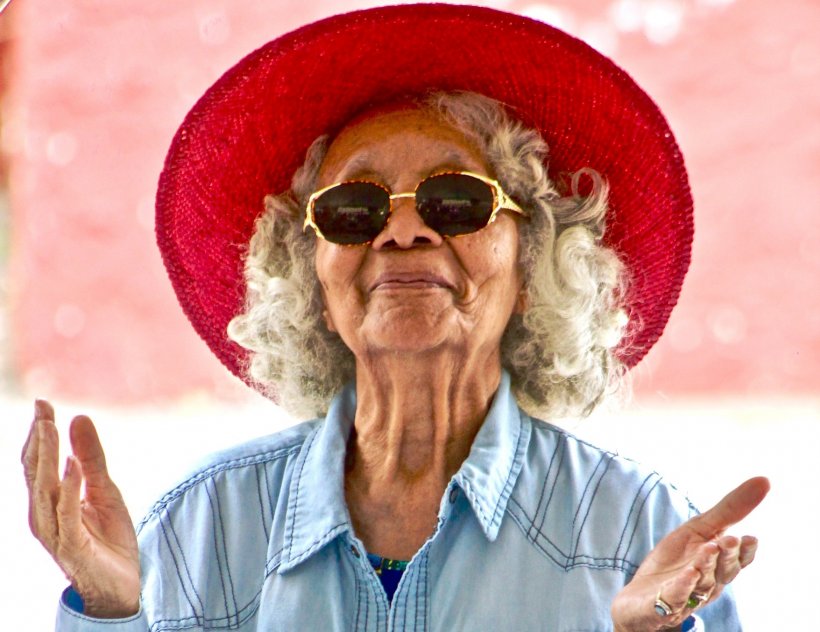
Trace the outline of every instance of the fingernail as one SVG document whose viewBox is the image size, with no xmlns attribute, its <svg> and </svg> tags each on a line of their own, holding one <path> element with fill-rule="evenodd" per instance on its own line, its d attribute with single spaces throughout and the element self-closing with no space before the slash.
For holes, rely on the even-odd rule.
<svg viewBox="0 0 820 632">
<path fill-rule="evenodd" d="M 46 419 L 51 417 L 50 407 L 46 401 L 42 399 L 35 399 L 35 404 L 34 408 L 35 416 L 35 420 L 42 419 Z"/>
<path fill-rule="evenodd" d="M 740 546 L 740 539 L 735 536 L 723 536 L 719 542 L 720 548 L 723 552 L 730 551 Z"/>
<path fill-rule="evenodd" d="M 74 467 L 73 459 L 70 455 L 68 458 L 67 456 L 64 474 L 64 478 L 70 476 L 73 471 Z"/>
</svg>

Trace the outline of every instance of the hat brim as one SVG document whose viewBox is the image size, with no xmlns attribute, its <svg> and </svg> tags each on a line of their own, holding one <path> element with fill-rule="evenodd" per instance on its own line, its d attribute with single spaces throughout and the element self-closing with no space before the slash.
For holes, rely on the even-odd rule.
<svg viewBox="0 0 820 632">
<path fill-rule="evenodd" d="M 363 108 L 434 90 L 465 90 L 477 92 L 505 103 L 522 122 L 539 130 L 550 146 L 549 173 L 555 180 L 588 166 L 598 171 L 610 183 L 610 204 L 605 242 L 617 251 L 629 270 L 629 318 L 638 325 L 618 355 L 627 366 L 634 367 L 658 339 L 677 300 L 690 259 L 693 231 L 692 200 L 682 156 L 667 123 L 657 106 L 624 71 L 585 43 L 543 23 L 489 8 L 434 4 L 387 7 L 353 12 L 318 21 L 285 35 L 252 52 L 222 76 L 194 106 L 175 135 L 158 185 L 156 229 L 159 247 L 180 304 L 198 333 L 227 368 L 244 380 L 247 352 L 226 337 L 227 324 L 244 307 L 243 257 L 266 194 L 286 191 L 310 144 L 321 134 L 335 132 Z"/>
</svg>

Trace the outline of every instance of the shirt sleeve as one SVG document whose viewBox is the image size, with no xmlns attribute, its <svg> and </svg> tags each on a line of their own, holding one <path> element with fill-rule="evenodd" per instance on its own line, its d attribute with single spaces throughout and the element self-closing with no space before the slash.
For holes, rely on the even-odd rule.
<svg viewBox="0 0 820 632">
<path fill-rule="evenodd" d="M 65 599 L 61 597 L 56 621 L 55 632 L 148 632 L 149 628 L 148 622 L 142 606 L 139 612 L 131 617 L 120 619 L 100 619 L 88 616 L 76 611 L 66 603 Z"/>
<path fill-rule="evenodd" d="M 681 626 L 681 632 L 706 632 L 705 628 L 702 621 L 698 616 L 693 614 L 686 619 Z"/>
<path fill-rule="evenodd" d="M 700 621 L 700 628 L 695 628 L 695 632 L 700 632 L 703 630 L 711 632 L 742 632 L 742 626 L 739 618 L 733 593 L 729 585 L 723 591 L 719 598 L 714 602 L 697 611 L 697 616 Z"/>
</svg>

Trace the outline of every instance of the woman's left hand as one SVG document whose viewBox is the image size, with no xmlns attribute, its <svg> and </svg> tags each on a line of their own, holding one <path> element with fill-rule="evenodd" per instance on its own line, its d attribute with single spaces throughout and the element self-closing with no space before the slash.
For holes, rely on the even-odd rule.
<svg viewBox="0 0 820 632">
<path fill-rule="evenodd" d="M 757 539 L 751 536 L 736 537 L 724 534 L 725 530 L 745 517 L 760 503 L 769 491 L 769 481 L 762 476 L 748 480 L 731 492 L 707 512 L 693 518 L 661 540 L 642 563 L 633 579 L 615 597 L 611 610 L 615 632 L 655 632 L 659 630 L 677 629 L 696 608 L 715 600 L 742 569 L 752 562 L 757 548 Z M 656 612 L 655 605 L 658 598 L 671 608 L 671 614 L 663 615 Z"/>
</svg>

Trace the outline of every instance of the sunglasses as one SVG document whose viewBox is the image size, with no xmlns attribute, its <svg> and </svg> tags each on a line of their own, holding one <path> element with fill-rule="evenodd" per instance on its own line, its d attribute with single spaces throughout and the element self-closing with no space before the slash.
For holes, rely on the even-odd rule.
<svg viewBox="0 0 820 632">
<path fill-rule="evenodd" d="M 311 227 L 319 237 L 333 243 L 344 245 L 359 245 L 371 243 L 387 226 L 392 212 L 393 199 L 414 198 L 417 212 L 427 226 L 442 236 L 456 236 L 475 232 L 494 222 L 500 210 L 505 209 L 524 215 L 524 211 L 504 192 L 497 181 L 478 174 L 464 171 L 440 173 L 427 177 L 418 184 L 414 192 L 392 193 L 384 185 L 366 181 L 347 181 L 334 184 L 314 192 L 308 200 L 303 230 Z"/>
</svg>

